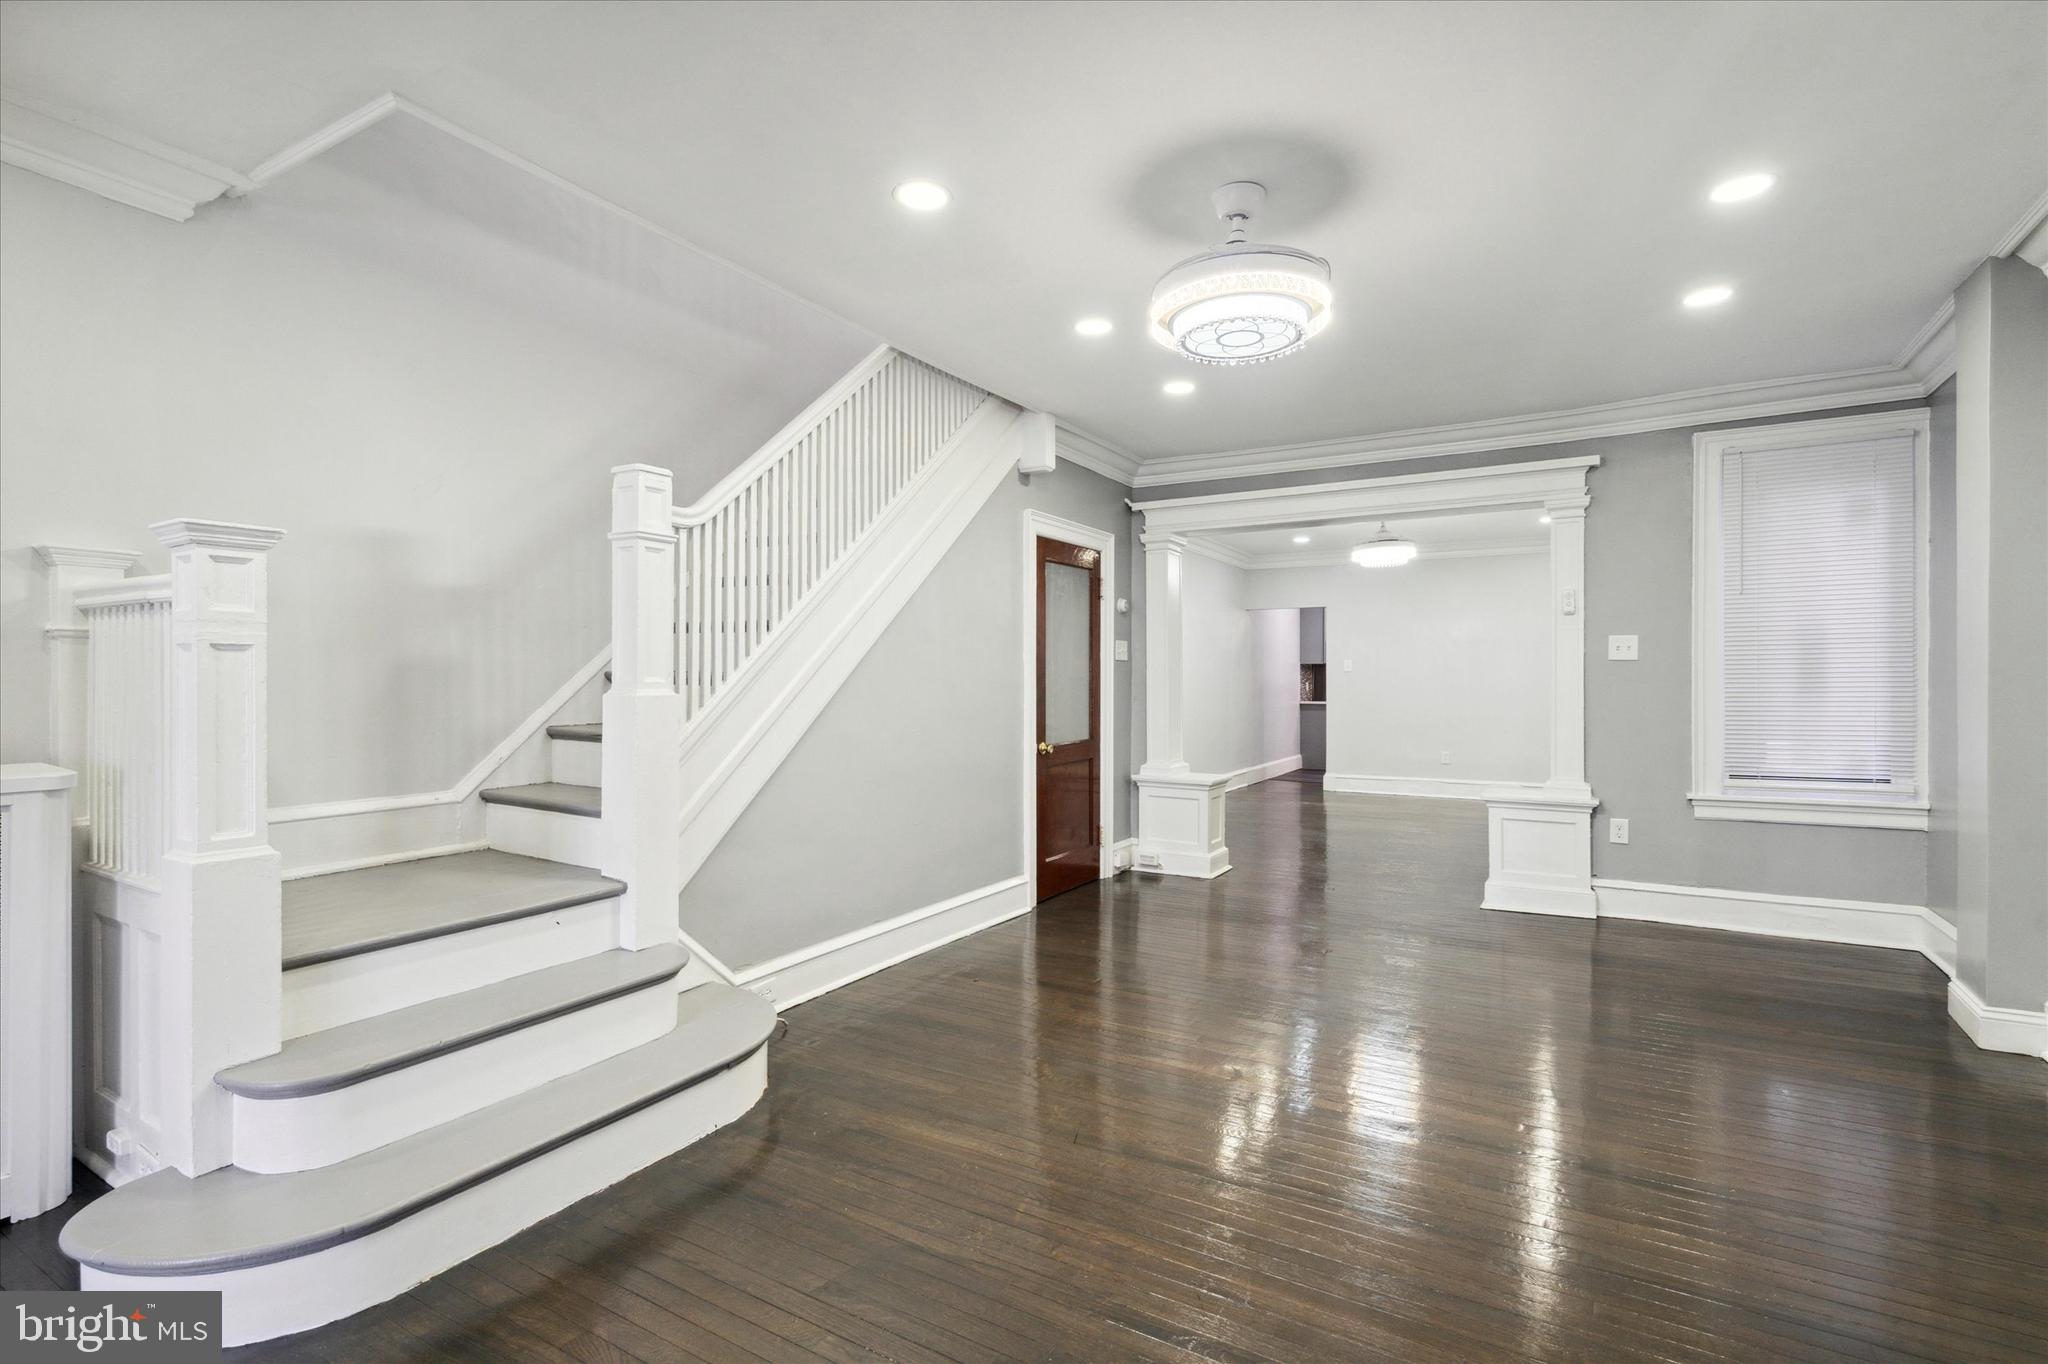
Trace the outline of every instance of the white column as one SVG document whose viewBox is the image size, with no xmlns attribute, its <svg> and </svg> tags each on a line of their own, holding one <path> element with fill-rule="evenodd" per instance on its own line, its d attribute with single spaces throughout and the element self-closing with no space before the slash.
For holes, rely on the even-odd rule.
<svg viewBox="0 0 2048 1364">
<path fill-rule="evenodd" d="M 1585 495 L 1547 500 L 1545 509 L 1550 518 L 1550 558 L 1553 629 L 1553 667 L 1551 717 L 1551 763 L 1547 786 L 1559 794 L 1590 799 L 1585 762 L 1585 603 L 1584 572 L 1585 518 L 1590 499 Z"/>
<path fill-rule="evenodd" d="M 1146 533 L 1141 536 L 1145 557 L 1146 701 L 1147 749 L 1141 771 L 1146 774 L 1187 772 L 1183 743 L 1183 612 L 1182 589 L 1186 538 L 1173 534 Z"/>
<path fill-rule="evenodd" d="M 84 589 L 107 586 L 125 577 L 141 557 L 126 551 L 46 545 L 34 547 L 47 570 L 45 634 L 50 662 L 47 699 L 53 763 L 76 772 L 83 770 L 85 759 L 85 693 L 87 632 L 85 620 L 75 607 L 75 594 Z"/>
<path fill-rule="evenodd" d="M 1185 760 L 1183 742 L 1183 573 L 1186 539 L 1175 534 L 1147 533 L 1142 536 L 1146 567 L 1146 759 L 1134 780 L 1139 792 L 1138 839 L 1134 865 L 1138 870 L 1204 878 L 1218 876 L 1230 868 L 1224 821 L 1227 774 L 1192 773 Z"/>
<path fill-rule="evenodd" d="M 680 753 L 682 699 L 677 689 L 678 538 L 672 522 L 672 476 L 666 469 L 629 464 L 612 470 L 612 684 L 603 701 L 602 786 L 605 873 L 626 882 L 620 925 L 621 945 L 633 949 L 677 941 L 680 886 L 679 820 L 682 804 Z"/>
<path fill-rule="evenodd" d="M 1546 498 L 1545 508 L 1550 520 L 1551 613 L 1553 625 L 1550 772 L 1543 788 L 1488 791 L 1489 871 L 1482 902 L 1484 908 L 1586 918 L 1597 917 L 1597 900 L 1591 884 L 1592 811 L 1598 806 L 1585 774 L 1585 520 L 1590 498 L 1580 493 Z"/>
<path fill-rule="evenodd" d="M 171 552 L 170 728 L 166 800 L 169 822 L 161 885 L 164 932 L 161 1022 L 165 1086 L 161 1157 L 191 1176 L 229 1164 L 233 1145 L 228 1097 L 212 1080 L 225 1067 L 275 1053 L 281 1044 L 281 945 L 280 858 L 267 841 L 267 553 L 284 535 L 279 529 L 176 519 L 149 528 Z"/>
</svg>

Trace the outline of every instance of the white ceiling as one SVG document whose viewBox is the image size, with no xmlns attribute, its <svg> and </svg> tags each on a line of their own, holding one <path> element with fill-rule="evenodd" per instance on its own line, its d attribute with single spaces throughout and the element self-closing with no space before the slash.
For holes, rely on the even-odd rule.
<svg viewBox="0 0 2048 1364">
<path fill-rule="evenodd" d="M 1391 532 L 1414 541 L 1422 555 L 1533 551 L 1547 549 L 1548 527 L 1540 523 L 1541 508 L 1426 515 L 1389 519 L 1384 523 Z M 1232 556 L 1255 563 L 1276 562 L 1345 561 L 1352 546 L 1377 532 L 1383 522 L 1371 520 L 1214 533 L 1198 537 L 1206 544 L 1217 546 Z M 1308 535 L 1309 543 L 1301 546 L 1293 542 L 1296 535 Z"/>
<path fill-rule="evenodd" d="M 1568 408 L 1760 380 L 1885 366 L 2048 186 L 2048 4 L 822 4 L 695 5 L 318 3 L 100 5 L 11 1 L 0 8 L 0 84 L 122 125 L 243 172 L 389 89 L 944 366 L 1145 456 L 1271 446 Z M 1331 257 L 1339 296 L 1335 325 L 1307 351 L 1269 365 L 1220 370 L 1182 363 L 1143 336 L 1142 309 L 1155 275 L 1214 236 L 1206 195 L 1217 182 L 1248 176 L 1271 189 L 1261 234 Z M 1717 208 L 1704 195 L 1718 178 L 1757 167 L 1782 177 L 1765 200 Z M 929 218 L 904 214 L 887 191 L 912 175 L 948 184 L 954 206 Z M 1735 284 L 1736 301 L 1706 314 L 1678 307 L 1683 290 L 1716 279 Z M 1099 312 L 1119 327 L 1100 342 L 1074 337 L 1072 321 Z M 1193 398 L 1163 398 L 1160 381 L 1194 377 Z"/>
</svg>

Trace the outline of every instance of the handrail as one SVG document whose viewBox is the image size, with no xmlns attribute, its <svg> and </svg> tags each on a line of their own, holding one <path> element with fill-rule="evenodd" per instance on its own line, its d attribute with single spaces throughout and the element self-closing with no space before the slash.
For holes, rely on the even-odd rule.
<svg viewBox="0 0 2048 1364">
<path fill-rule="evenodd" d="M 674 588 L 672 673 L 687 718 L 699 714 L 847 557 L 988 398 L 986 391 L 889 347 L 874 351 L 701 500 L 685 508 L 670 508 L 670 525 L 677 531 Z"/>
<path fill-rule="evenodd" d="M 863 360 L 792 419 L 696 501 L 687 506 L 673 508 L 672 523 L 677 529 L 702 523 L 741 488 L 754 481 L 761 471 L 790 452 L 796 442 L 899 353 L 885 343 L 871 351 Z"/>
<path fill-rule="evenodd" d="M 74 605 L 82 612 L 138 603 L 168 602 L 171 598 L 171 576 L 166 574 L 128 578 L 103 587 L 79 590 L 74 596 Z"/>
</svg>

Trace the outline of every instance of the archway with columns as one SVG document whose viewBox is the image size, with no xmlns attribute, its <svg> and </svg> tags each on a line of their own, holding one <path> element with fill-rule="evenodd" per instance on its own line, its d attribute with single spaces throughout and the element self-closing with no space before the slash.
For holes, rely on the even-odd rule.
<svg viewBox="0 0 2048 1364">
<path fill-rule="evenodd" d="M 1224 817 L 1226 774 L 1191 771 L 1183 747 L 1183 568 L 1190 535 L 1287 526 L 1302 527 L 1433 513 L 1539 508 L 1549 516 L 1550 614 L 1552 625 L 1549 773 L 1538 787 L 1488 790 L 1489 870 L 1482 906 L 1494 909 L 1588 917 L 1596 914 L 1591 878 L 1591 820 L 1597 802 L 1585 770 L 1585 522 L 1590 503 L 1586 483 L 1596 455 L 1134 503 L 1143 515 L 1146 719 L 1144 760 L 1134 779 L 1139 791 L 1137 867 L 1169 875 L 1212 877 L 1230 869 Z"/>
</svg>

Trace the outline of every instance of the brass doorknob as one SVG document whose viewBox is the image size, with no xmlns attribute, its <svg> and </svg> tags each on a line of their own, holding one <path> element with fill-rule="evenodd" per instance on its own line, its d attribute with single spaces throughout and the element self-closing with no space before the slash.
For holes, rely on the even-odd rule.
<svg viewBox="0 0 2048 1364">
<path fill-rule="evenodd" d="M 1049 742 L 1041 741 L 1037 745 L 1038 752 L 1042 755 L 1051 755 L 1054 751 L 1053 747 Z"/>
</svg>

